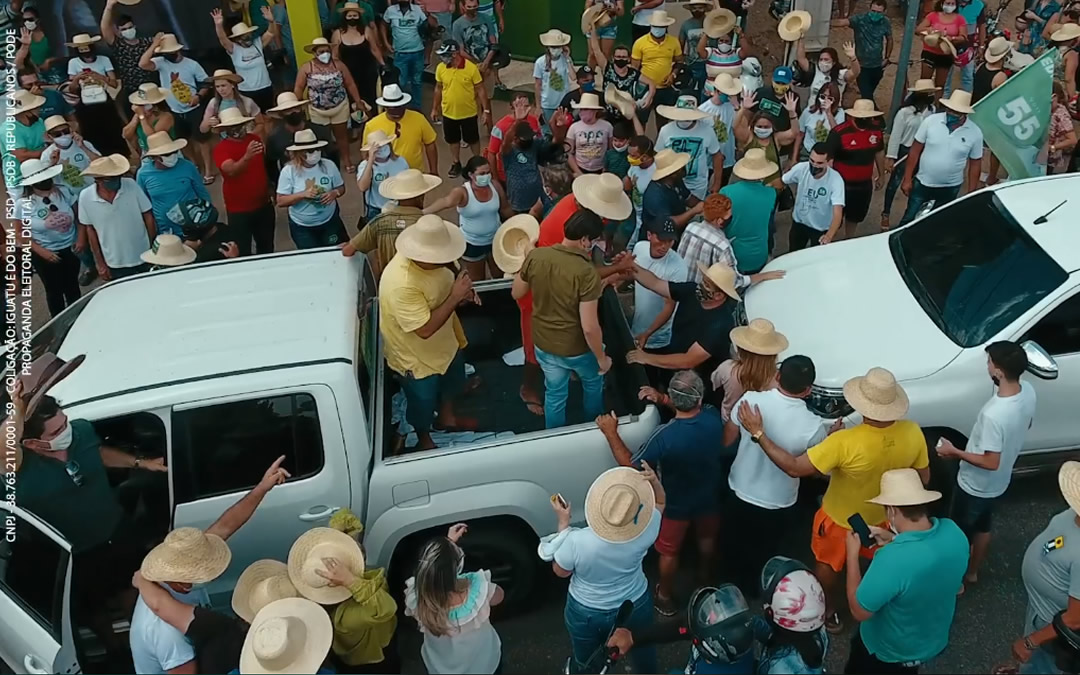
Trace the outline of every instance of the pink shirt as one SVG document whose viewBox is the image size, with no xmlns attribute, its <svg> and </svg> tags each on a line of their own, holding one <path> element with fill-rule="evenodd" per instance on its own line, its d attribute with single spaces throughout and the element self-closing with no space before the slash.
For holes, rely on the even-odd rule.
<svg viewBox="0 0 1080 675">
<path fill-rule="evenodd" d="M 937 12 L 931 12 L 927 17 L 929 21 L 931 30 L 938 32 L 951 40 L 962 35 L 967 36 L 967 26 L 966 22 L 962 16 L 958 14 L 954 14 L 955 20 L 950 23 L 945 23 L 940 19 L 946 14 Z M 925 50 L 932 53 L 943 54 L 944 52 L 941 48 L 934 46 L 929 46 L 924 42 L 923 47 Z"/>
<path fill-rule="evenodd" d="M 609 147 L 613 129 L 611 123 L 605 120 L 598 120 L 591 124 L 587 124 L 580 120 L 570 125 L 567 136 L 567 140 L 571 145 L 574 158 L 579 168 L 585 171 L 594 172 L 602 171 L 604 164 L 604 156 Z"/>
<path fill-rule="evenodd" d="M 711 380 L 714 390 L 722 388 L 724 392 L 724 396 L 721 406 L 721 413 L 724 421 L 729 421 L 733 405 L 746 393 L 746 389 L 740 381 L 735 370 L 736 362 L 731 358 L 721 363 L 711 375 Z M 768 389 L 776 388 L 775 380 L 768 385 Z"/>
</svg>

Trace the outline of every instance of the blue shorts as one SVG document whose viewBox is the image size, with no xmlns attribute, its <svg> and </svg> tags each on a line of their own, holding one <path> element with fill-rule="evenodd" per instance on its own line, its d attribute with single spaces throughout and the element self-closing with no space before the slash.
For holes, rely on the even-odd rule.
<svg viewBox="0 0 1080 675">
<path fill-rule="evenodd" d="M 465 253 L 462 255 L 462 259 L 467 262 L 482 262 L 492 255 L 492 244 L 484 245 L 475 245 L 467 242 Z"/>
<path fill-rule="evenodd" d="M 617 37 L 617 33 L 618 27 L 614 20 L 610 25 L 597 29 L 597 37 L 600 39 L 604 39 L 615 40 Z M 590 35 L 586 34 L 586 38 Z"/>
<path fill-rule="evenodd" d="M 952 495 L 952 506 L 950 516 L 970 540 L 972 534 L 987 533 L 991 532 L 993 510 L 997 499 L 980 497 L 969 494 L 957 484 Z"/>
</svg>

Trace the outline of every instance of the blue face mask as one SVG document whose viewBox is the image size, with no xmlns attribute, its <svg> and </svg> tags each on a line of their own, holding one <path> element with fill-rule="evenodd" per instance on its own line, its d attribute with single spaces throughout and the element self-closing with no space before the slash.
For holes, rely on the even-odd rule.
<svg viewBox="0 0 1080 675">
<path fill-rule="evenodd" d="M 730 96 L 726 94 L 721 93 L 719 97 L 720 101 L 721 104 L 726 103 L 730 101 Z"/>
<path fill-rule="evenodd" d="M 663 38 L 667 33 L 667 28 L 663 27 L 652 27 L 650 31 L 652 36 L 658 39 Z"/>
<path fill-rule="evenodd" d="M 492 177 L 491 174 L 484 174 L 475 176 L 475 182 L 478 187 L 490 187 Z"/>
<path fill-rule="evenodd" d="M 121 177 L 107 177 L 100 180 L 102 185 L 102 186 L 111 191 L 118 191 L 121 185 Z"/>
<path fill-rule="evenodd" d="M 956 114 L 950 112 L 946 112 L 946 123 L 950 128 L 954 128 L 960 126 L 964 120 L 964 116 Z"/>
<path fill-rule="evenodd" d="M 593 92 L 595 89 L 595 82 L 586 82 L 581 84 L 581 90 L 584 92 Z"/>
</svg>

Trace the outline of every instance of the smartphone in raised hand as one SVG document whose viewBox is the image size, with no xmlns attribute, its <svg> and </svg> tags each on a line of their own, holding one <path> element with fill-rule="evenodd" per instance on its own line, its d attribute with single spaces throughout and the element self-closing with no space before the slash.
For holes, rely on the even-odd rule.
<svg viewBox="0 0 1080 675">
<path fill-rule="evenodd" d="M 867 524 L 861 514 L 855 513 L 848 519 L 848 523 L 853 531 L 859 535 L 863 547 L 868 548 L 873 547 L 876 543 Z"/>
</svg>

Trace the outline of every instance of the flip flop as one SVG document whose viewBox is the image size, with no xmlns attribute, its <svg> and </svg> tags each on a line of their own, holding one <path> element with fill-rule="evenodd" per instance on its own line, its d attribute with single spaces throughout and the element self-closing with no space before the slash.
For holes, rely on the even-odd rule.
<svg viewBox="0 0 1080 675">
<path fill-rule="evenodd" d="M 657 584 L 654 588 L 654 610 L 663 617 L 674 617 L 678 612 L 670 598 L 662 598 L 659 592 L 659 585 Z"/>
<path fill-rule="evenodd" d="M 202 178 L 204 185 L 212 185 L 216 180 L 216 176 L 210 175 L 204 175 Z"/>
</svg>

